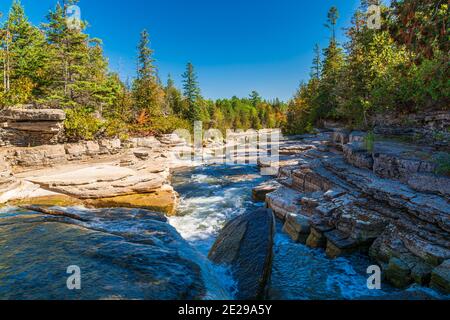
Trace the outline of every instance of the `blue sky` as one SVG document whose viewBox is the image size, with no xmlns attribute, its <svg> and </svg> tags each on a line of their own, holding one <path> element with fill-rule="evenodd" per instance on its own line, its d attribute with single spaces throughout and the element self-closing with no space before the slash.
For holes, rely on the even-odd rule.
<svg viewBox="0 0 450 320">
<path fill-rule="evenodd" d="M 359 2 L 359 0 L 154 0 L 81 0 L 79 4 L 83 19 L 88 21 L 90 25 L 87 31 L 91 36 L 101 38 L 104 43 L 105 53 L 109 59 L 111 69 L 120 73 L 124 79 L 133 77 L 135 73 L 136 47 L 141 29 L 147 28 L 151 36 L 151 45 L 154 50 L 161 78 L 165 81 L 168 73 L 172 74 L 178 86 L 187 61 L 191 61 L 196 67 L 203 95 L 208 98 L 222 98 L 234 96 L 246 96 L 253 90 L 257 90 L 263 97 L 271 99 L 277 97 L 284 100 L 291 98 L 301 80 L 307 80 L 310 70 L 314 44 L 319 43 L 323 48 L 329 42 L 329 32 L 324 26 L 328 9 L 334 4 L 339 8 L 341 17 L 337 27 L 341 29 L 349 25 L 351 17 Z M 44 21 L 48 10 L 56 5 L 56 0 L 21 0 L 31 21 L 37 24 Z M 7 12 L 12 0 L 1 0 L 0 11 Z M 344 40 L 344 31 L 339 30 L 339 40 Z"/>
</svg>

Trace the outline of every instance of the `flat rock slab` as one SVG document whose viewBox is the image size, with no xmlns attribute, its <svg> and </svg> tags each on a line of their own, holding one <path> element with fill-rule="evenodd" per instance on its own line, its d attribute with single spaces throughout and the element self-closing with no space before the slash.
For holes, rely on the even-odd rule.
<svg viewBox="0 0 450 320">
<path fill-rule="evenodd" d="M 106 210 L 70 210 L 70 216 L 45 215 L 30 211 L 0 212 L 0 242 L 5 249 L 0 256 L 0 299 L 88 300 L 109 299 L 132 299 L 159 300 L 202 299 L 206 293 L 201 267 L 208 260 L 196 256 L 195 252 L 167 222 L 163 215 L 143 210 L 110 209 Z M 77 265 L 81 270 L 81 290 L 68 290 L 66 284 L 68 278 L 67 267 Z"/>
<path fill-rule="evenodd" d="M 53 175 L 31 178 L 28 181 L 39 184 L 61 186 L 69 186 L 84 185 L 99 182 L 107 182 L 116 181 L 134 175 L 135 171 L 131 169 L 116 166 L 106 165 L 102 165 L 98 166 L 94 166 L 80 169 Z"/>
<path fill-rule="evenodd" d="M 109 198 L 134 194 L 149 193 L 154 192 L 163 186 L 166 180 L 166 176 L 163 172 L 159 174 L 137 171 L 133 169 L 109 165 L 97 165 L 68 171 L 51 175 L 43 175 L 27 178 L 28 181 L 41 186 L 42 188 L 68 195 L 81 199 L 92 199 Z"/>
<path fill-rule="evenodd" d="M 271 180 L 263 183 L 259 185 L 252 190 L 253 198 L 253 200 L 260 202 L 264 202 L 266 198 L 266 195 L 277 190 L 282 185 L 275 180 Z"/>
<path fill-rule="evenodd" d="M 9 108 L 2 111 L 0 117 L 0 121 L 18 121 L 16 122 L 23 121 L 64 121 L 66 117 L 64 110 L 54 109 L 39 109 Z"/>
<path fill-rule="evenodd" d="M 111 198 L 91 199 L 84 202 L 86 205 L 99 208 L 123 207 L 128 208 L 140 208 L 153 211 L 164 213 L 169 216 L 175 215 L 176 211 L 176 206 L 178 202 L 178 195 L 169 185 L 153 193 L 128 195 L 115 197 Z"/>
<path fill-rule="evenodd" d="M 217 264 L 222 264 L 231 266 L 234 278 L 237 283 L 237 287 L 238 291 L 236 297 L 239 300 L 245 300 L 264 299 L 266 291 L 266 286 L 269 280 L 272 266 L 273 248 L 273 241 L 275 229 L 275 223 L 273 214 L 271 210 L 260 209 L 251 213 L 240 216 L 228 223 L 221 232 L 217 240 L 209 254 L 209 259 Z"/>
</svg>

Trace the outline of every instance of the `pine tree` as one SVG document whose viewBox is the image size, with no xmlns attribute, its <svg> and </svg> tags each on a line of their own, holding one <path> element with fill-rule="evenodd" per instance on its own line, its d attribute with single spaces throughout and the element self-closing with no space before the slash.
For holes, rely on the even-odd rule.
<svg viewBox="0 0 450 320">
<path fill-rule="evenodd" d="M 322 69 L 322 65 L 320 48 L 318 44 L 316 44 L 314 48 L 314 53 L 313 64 L 311 74 L 311 78 L 315 79 L 319 79 L 321 74 Z"/>
<path fill-rule="evenodd" d="M 335 42 L 336 40 L 336 27 L 337 21 L 339 18 L 339 12 L 337 8 L 337 7 L 334 6 L 330 8 L 327 15 L 327 24 L 324 25 L 332 31 L 332 42 Z"/>
<path fill-rule="evenodd" d="M 142 30 L 140 41 L 138 47 L 138 63 L 137 78 L 134 82 L 133 87 L 133 95 L 135 102 L 136 114 L 140 114 L 145 111 L 149 117 L 158 117 L 162 115 L 162 109 L 164 102 L 164 91 L 160 84 L 157 74 L 156 68 L 154 64 L 153 51 L 150 47 L 150 40 L 147 30 Z"/>
<path fill-rule="evenodd" d="M 338 107 L 338 101 L 336 89 L 339 82 L 339 76 L 344 64 L 344 54 L 341 48 L 336 41 L 335 26 L 339 17 L 337 7 L 332 7 L 328 14 L 328 26 L 332 32 L 332 36 L 328 47 L 323 52 L 323 61 L 321 67 L 321 73 L 320 80 L 317 87 L 317 95 L 313 103 L 315 106 L 315 118 L 320 119 L 327 118 L 336 116 L 336 111 Z"/>
<path fill-rule="evenodd" d="M 166 115 L 171 114 L 175 114 L 180 115 L 182 111 L 182 99 L 180 91 L 175 87 L 175 84 L 170 74 L 169 73 L 167 83 L 165 89 L 165 107 L 164 114 Z"/>
<path fill-rule="evenodd" d="M 2 46 L 3 87 L 5 103 L 12 104 L 29 102 L 33 94 L 38 94 L 40 86 L 44 82 L 43 71 L 48 60 L 45 48 L 45 38 L 38 28 L 34 27 L 28 20 L 25 14 L 24 9 L 19 0 L 14 0 L 6 21 L 2 29 Z"/>
<path fill-rule="evenodd" d="M 262 101 L 261 97 L 257 91 L 252 91 L 250 95 L 250 100 L 253 106 L 255 107 Z"/>
<path fill-rule="evenodd" d="M 200 112 L 201 114 L 200 105 L 201 95 L 196 73 L 195 73 L 193 64 L 190 61 L 187 65 L 185 73 L 182 75 L 183 79 L 183 83 L 184 95 L 187 102 L 188 108 L 185 118 L 191 121 L 196 121 L 200 120 Z"/>
</svg>

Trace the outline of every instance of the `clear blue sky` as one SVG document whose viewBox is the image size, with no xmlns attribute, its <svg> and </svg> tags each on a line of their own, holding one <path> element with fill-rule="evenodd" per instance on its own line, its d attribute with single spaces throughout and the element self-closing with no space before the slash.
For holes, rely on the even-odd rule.
<svg viewBox="0 0 450 320">
<path fill-rule="evenodd" d="M 203 95 L 208 98 L 220 98 L 235 96 L 245 97 L 253 90 L 257 90 L 265 98 L 279 97 L 284 100 L 291 98 L 301 80 L 307 80 L 310 70 L 314 44 L 318 43 L 323 47 L 329 42 L 329 32 L 324 26 L 327 11 L 333 4 L 339 8 L 341 17 L 338 24 L 340 41 L 344 39 L 344 33 L 341 29 L 349 25 L 351 17 L 359 2 L 358 0 L 171 0 L 81 0 L 79 4 L 83 19 L 88 21 L 90 25 L 87 31 L 91 36 L 101 38 L 104 43 L 105 52 L 109 59 L 111 69 L 120 73 L 124 79 L 134 77 L 136 49 L 140 31 L 145 28 L 149 31 L 161 78 L 165 81 L 168 73 L 172 74 L 178 86 L 187 61 L 191 61 L 196 67 Z M 48 10 L 56 4 L 57 0 L 21 0 L 31 21 L 37 24 L 44 21 Z M 1 0 L 0 11 L 7 12 L 12 0 Z"/>
</svg>

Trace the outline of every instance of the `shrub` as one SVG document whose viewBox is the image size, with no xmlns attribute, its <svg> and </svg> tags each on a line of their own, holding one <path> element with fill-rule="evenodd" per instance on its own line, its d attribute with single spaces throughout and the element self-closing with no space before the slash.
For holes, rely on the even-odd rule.
<svg viewBox="0 0 450 320">
<path fill-rule="evenodd" d="M 99 133 L 104 126 L 104 122 L 95 117 L 95 116 L 91 109 L 87 108 L 79 107 L 71 109 L 66 109 L 66 119 L 64 123 L 65 129 L 65 133 L 68 139 L 72 141 L 83 140 L 91 140 L 95 138 Z"/>
</svg>

